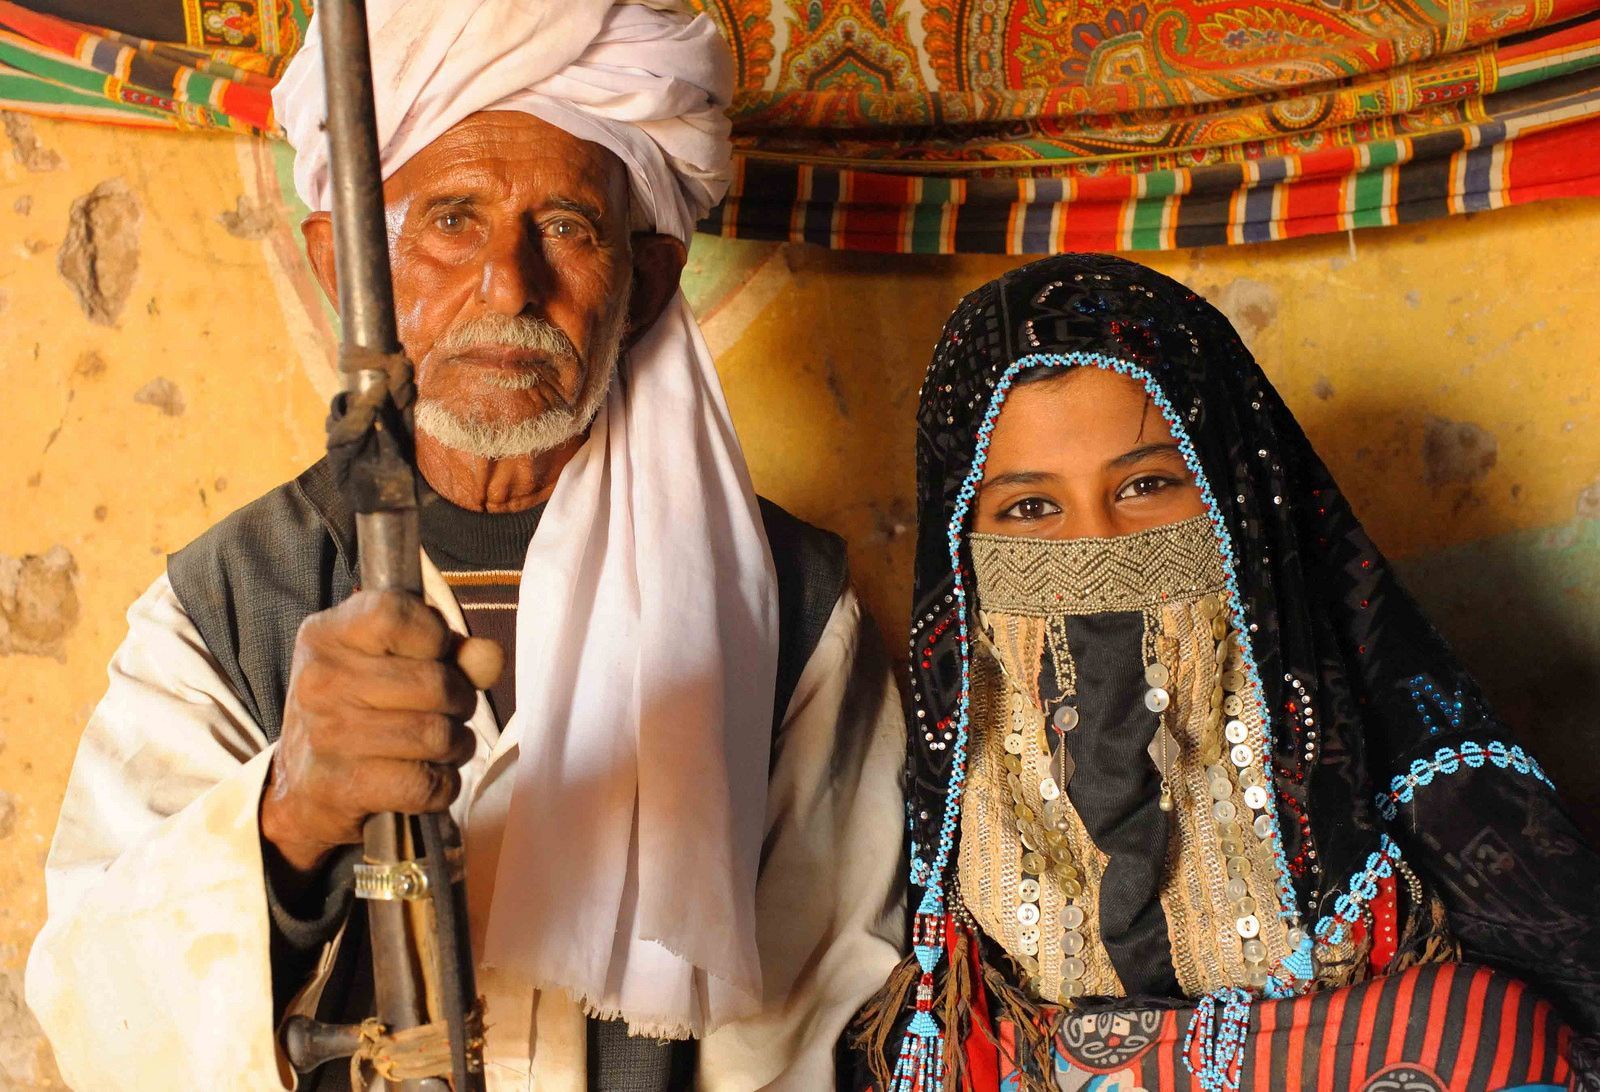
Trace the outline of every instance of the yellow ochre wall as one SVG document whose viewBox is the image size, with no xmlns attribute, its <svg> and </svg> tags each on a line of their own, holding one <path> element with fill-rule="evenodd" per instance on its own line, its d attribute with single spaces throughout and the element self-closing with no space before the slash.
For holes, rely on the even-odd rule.
<svg viewBox="0 0 1600 1092">
<path fill-rule="evenodd" d="M 162 569 L 165 554 L 318 457 L 325 400 L 333 385 L 330 323 L 298 261 L 292 211 L 281 197 L 282 154 L 256 141 L 115 129 L 8 116 L 0 149 L 0 739 L 0 1090 L 60 1087 L 21 998 L 21 966 L 45 911 L 41 871 L 78 734 L 103 689 L 105 664 L 124 632 L 123 610 Z M 1145 256 L 1219 304 L 1236 322 L 1386 551 L 1574 803 L 1590 816 L 1600 811 L 1593 695 L 1600 691 L 1600 418 L 1594 388 L 1600 349 L 1600 202 L 1577 201 L 1294 242 Z M 906 618 L 912 523 L 912 420 L 917 387 L 943 318 L 963 292 L 1017 263 L 1006 257 L 899 258 L 697 237 L 686 287 L 705 325 L 759 489 L 800 515 L 847 536 L 856 580 L 896 654 Z"/>
</svg>

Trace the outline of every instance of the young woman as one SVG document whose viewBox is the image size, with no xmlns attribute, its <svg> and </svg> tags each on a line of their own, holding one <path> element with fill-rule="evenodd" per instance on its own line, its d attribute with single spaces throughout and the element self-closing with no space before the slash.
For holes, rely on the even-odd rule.
<svg viewBox="0 0 1600 1092">
<path fill-rule="evenodd" d="M 1032 1088 L 1404 1089 L 1563 1087 L 1576 1079 L 1574 1033 L 1600 1024 L 1600 862 L 1564 812 L 1546 775 L 1487 709 L 1476 687 L 1402 588 L 1228 321 L 1184 286 L 1126 260 L 1068 255 L 1027 265 L 969 295 L 948 322 L 920 396 L 918 447 L 919 530 L 912 629 L 908 806 L 912 952 L 863 1019 L 862 1044 L 877 1087 L 899 1090 Z"/>
</svg>

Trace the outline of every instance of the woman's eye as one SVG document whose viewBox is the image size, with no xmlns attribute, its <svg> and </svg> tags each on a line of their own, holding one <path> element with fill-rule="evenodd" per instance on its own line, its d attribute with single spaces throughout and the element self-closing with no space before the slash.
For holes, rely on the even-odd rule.
<svg viewBox="0 0 1600 1092">
<path fill-rule="evenodd" d="M 1126 484 L 1118 494 L 1118 499 L 1130 499 L 1153 495 L 1170 488 L 1184 484 L 1176 479 L 1163 475 L 1145 475 Z"/>
<path fill-rule="evenodd" d="M 1019 520 L 1035 520 L 1061 513 L 1061 508 L 1052 502 L 1040 497 L 1028 497 L 1015 502 L 1001 511 L 1000 517 L 1004 519 Z"/>
</svg>

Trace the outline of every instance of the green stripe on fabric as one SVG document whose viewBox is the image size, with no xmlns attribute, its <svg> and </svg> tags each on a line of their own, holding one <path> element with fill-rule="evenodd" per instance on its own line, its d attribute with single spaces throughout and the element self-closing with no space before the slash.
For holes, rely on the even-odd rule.
<svg viewBox="0 0 1600 1092">
<path fill-rule="evenodd" d="M 0 38 L 0 61 L 20 70 L 57 84 L 96 94 L 103 94 L 107 79 L 106 75 L 98 71 L 58 59 L 53 56 L 22 47 Z"/>
<path fill-rule="evenodd" d="M 1600 52 L 1562 63 L 1537 66 L 1522 70 L 1515 67 L 1499 70 L 1495 91 L 1509 91 L 1560 76 L 1600 66 Z"/>
<path fill-rule="evenodd" d="M 1129 240 L 1130 248 L 1138 250 L 1158 250 L 1163 248 L 1163 236 L 1162 232 L 1167 198 L 1163 195 L 1137 198 L 1135 203 Z"/>
<path fill-rule="evenodd" d="M 1144 197 L 1164 197 L 1176 195 L 1179 191 L 1179 172 L 1169 170 L 1151 171 L 1141 176 L 1142 180 Z"/>
<path fill-rule="evenodd" d="M 221 81 L 217 77 L 200 72 L 191 70 L 188 75 L 183 101 L 199 105 L 209 106 L 212 95 Z"/>
<path fill-rule="evenodd" d="M 954 184 L 951 179 L 940 177 L 930 177 L 922 179 L 921 196 L 912 210 L 910 253 L 935 254 L 946 252 L 942 235 L 942 227 L 946 210 L 952 199 Z"/>
<path fill-rule="evenodd" d="M 1353 207 L 1349 210 L 1353 227 L 1384 226 L 1384 211 L 1386 203 L 1384 197 L 1385 169 L 1397 163 L 1400 157 L 1399 142 L 1389 141 L 1365 146 L 1368 162 L 1367 166 L 1354 175 L 1352 183 Z"/>
<path fill-rule="evenodd" d="M 164 111 L 135 105 L 108 98 L 103 95 L 85 93 L 29 74 L 13 72 L 0 73 L 0 100 L 20 104 L 33 104 L 56 107 L 75 112 L 82 111 L 86 120 L 111 120 L 106 116 L 120 114 L 144 118 L 171 119 L 171 115 Z"/>
</svg>

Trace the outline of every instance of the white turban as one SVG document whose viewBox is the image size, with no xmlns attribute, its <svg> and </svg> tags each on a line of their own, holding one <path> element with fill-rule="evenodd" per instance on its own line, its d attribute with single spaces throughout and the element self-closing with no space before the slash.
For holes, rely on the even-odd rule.
<svg viewBox="0 0 1600 1092">
<path fill-rule="evenodd" d="M 367 5 L 380 155 L 384 178 L 467 115 L 486 110 L 521 110 L 613 151 L 629 169 L 634 195 L 652 215 L 657 230 L 687 241 L 695 224 L 728 188 L 729 123 L 725 113 L 732 90 L 732 60 L 713 21 L 702 14 L 691 19 L 669 0 L 614 3 L 610 0 L 372 0 Z M 303 48 L 287 68 L 273 94 L 276 115 L 296 153 L 294 180 L 301 198 L 315 211 L 331 208 L 320 23 L 314 17 Z"/>
<path fill-rule="evenodd" d="M 524 562 L 517 635 L 517 711 L 505 731 L 517 741 L 518 765 L 481 957 L 488 967 L 520 974 L 536 988 L 561 987 L 596 1014 L 624 1016 L 636 1034 L 697 1037 L 760 1008 L 761 977 L 755 937 L 755 885 L 764 825 L 778 633 L 775 578 L 757 503 L 708 350 L 681 293 L 631 350 L 585 444 L 563 471 Z M 523 110 L 617 153 L 629 170 L 634 193 L 659 230 L 684 239 L 727 184 L 730 57 L 711 20 L 652 5 L 601 0 L 368 0 L 379 142 L 386 176 L 459 120 L 480 110 Z M 314 210 L 330 204 L 320 35 L 316 22 L 275 93 L 275 107 L 296 153 L 295 184 Z"/>
</svg>

